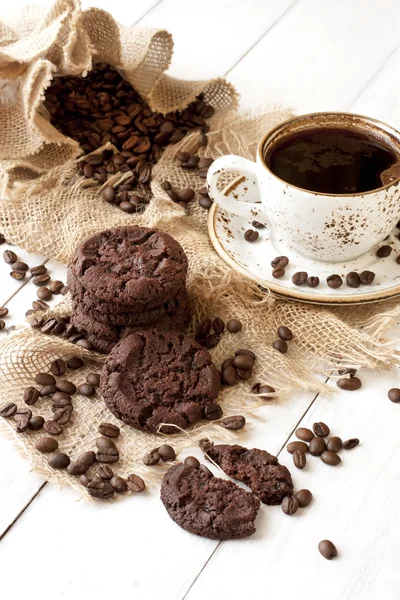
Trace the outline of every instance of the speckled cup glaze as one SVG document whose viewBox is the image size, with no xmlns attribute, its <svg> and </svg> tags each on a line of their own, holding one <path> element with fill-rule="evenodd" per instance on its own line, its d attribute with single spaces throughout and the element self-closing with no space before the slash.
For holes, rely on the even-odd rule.
<svg viewBox="0 0 400 600">
<path fill-rule="evenodd" d="M 329 194 L 309 191 L 287 183 L 272 173 L 265 161 L 275 144 L 289 134 L 316 127 L 341 127 L 355 129 L 374 136 L 391 146 L 400 159 L 400 133 L 388 125 L 368 117 L 347 113 L 314 113 L 293 118 L 278 125 L 264 136 L 258 145 L 256 162 L 234 155 L 228 155 L 218 158 L 210 167 L 207 178 L 207 184 L 210 197 L 222 208 L 234 214 L 250 218 L 260 208 L 260 204 L 246 201 L 246 192 L 236 195 L 234 202 L 217 189 L 217 181 L 223 171 L 238 172 L 247 179 L 246 191 L 251 186 L 258 186 L 260 201 L 263 206 L 263 217 L 272 230 L 272 238 L 311 258 L 323 261 L 340 262 L 356 258 L 380 243 L 391 231 L 400 218 L 400 178 L 372 191 L 355 194 Z"/>
</svg>

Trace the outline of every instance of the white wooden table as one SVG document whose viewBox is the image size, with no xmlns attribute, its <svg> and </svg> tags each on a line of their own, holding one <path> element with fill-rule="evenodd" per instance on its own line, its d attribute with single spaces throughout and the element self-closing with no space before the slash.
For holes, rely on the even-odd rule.
<svg viewBox="0 0 400 600">
<path fill-rule="evenodd" d="M 361 372 L 362 390 L 328 396 L 304 394 L 281 400 L 263 409 L 264 421 L 252 427 L 251 444 L 278 454 L 282 463 L 291 467 L 291 458 L 284 448 L 296 427 L 324 420 L 341 438 L 360 437 L 361 446 L 343 455 L 343 464 L 333 470 L 316 459 L 303 471 L 292 469 L 297 490 L 305 486 L 314 492 L 313 505 L 292 517 L 284 516 L 279 507 L 262 507 L 257 523 L 257 534 L 245 541 L 219 543 L 193 536 L 180 529 L 168 518 L 155 492 L 110 504 L 79 501 L 79 493 L 44 483 L 13 449 L 10 441 L 0 435 L 0 599 L 38 598 L 48 600 L 80 598 L 103 600 L 115 597 L 150 600 L 273 598 L 302 600 L 318 594 L 326 600 L 396 600 L 400 598 L 399 546 L 400 532 L 400 457 L 399 432 L 400 407 L 387 400 L 388 388 L 400 386 L 398 370 L 384 373 Z M 175 38 L 175 53 L 170 74 L 188 79 L 225 75 L 242 94 L 242 109 L 280 103 L 301 112 L 341 110 L 367 114 L 400 128 L 399 76 L 400 72 L 400 1 L 394 0 L 178 0 L 100 0 L 91 4 L 110 10 L 120 22 L 169 29 Z M 7 265 L 0 261 L 0 304 L 8 307 L 7 327 L 21 322 L 37 291 L 30 281 L 19 283 L 9 278 Z M 20 258 L 32 265 L 47 261 L 53 278 L 66 279 L 66 267 L 44 257 L 34 257 L 14 247 Z M 328 563 L 316 550 L 319 540 L 329 538 L 337 545 L 340 557 Z M 390 332 L 392 341 L 399 337 L 400 326 Z M 23 2 L 13 0 L 13 10 Z"/>
</svg>

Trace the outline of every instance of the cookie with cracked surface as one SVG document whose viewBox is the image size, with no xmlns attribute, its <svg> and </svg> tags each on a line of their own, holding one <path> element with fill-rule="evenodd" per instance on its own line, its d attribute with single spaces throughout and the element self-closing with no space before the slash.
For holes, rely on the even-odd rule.
<svg viewBox="0 0 400 600">
<path fill-rule="evenodd" d="M 143 227 L 117 227 L 100 232 L 90 237 L 78 247 L 69 266 L 68 281 L 72 295 L 80 287 L 94 295 L 97 299 L 115 304 L 126 304 L 138 309 L 158 307 L 167 299 L 173 296 L 177 288 L 184 285 L 188 266 L 187 258 L 180 244 L 166 233 Z"/>
<path fill-rule="evenodd" d="M 227 475 L 248 485 L 251 489 L 260 499 L 264 503 L 270 505 L 276 505 L 281 503 L 284 497 L 293 493 L 293 483 L 289 470 L 284 466 L 280 465 L 277 458 L 264 450 L 254 449 L 250 449 L 237 445 L 220 444 L 212 446 L 207 450 L 206 457 L 210 457 L 216 464 L 218 464 Z"/>
<path fill-rule="evenodd" d="M 161 486 L 161 499 L 171 519 L 186 531 L 200 536 L 218 540 L 225 540 L 242 538 L 252 535 L 255 531 L 254 523 L 260 506 L 259 500 L 252 494 L 242 489 L 232 482 L 215 477 L 210 471 L 185 465 L 181 463 L 171 467 L 164 477 Z"/>
<path fill-rule="evenodd" d="M 134 427 L 155 434 L 161 423 L 175 424 L 184 429 L 202 419 L 203 407 L 218 396 L 220 388 L 220 376 L 207 351 L 191 338 L 177 331 L 142 330 L 128 335 L 115 346 L 106 361 L 101 373 L 101 392 L 108 407 L 117 418 Z M 163 433 L 176 433 L 176 429 L 164 427 Z"/>
</svg>

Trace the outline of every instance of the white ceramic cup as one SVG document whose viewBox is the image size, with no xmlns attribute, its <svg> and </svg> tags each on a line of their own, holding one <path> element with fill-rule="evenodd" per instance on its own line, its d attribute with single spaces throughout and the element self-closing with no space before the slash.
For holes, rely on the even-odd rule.
<svg viewBox="0 0 400 600">
<path fill-rule="evenodd" d="M 399 178 L 382 187 L 367 192 L 351 194 L 333 194 L 314 192 L 291 185 L 278 177 L 268 167 L 264 158 L 275 144 L 290 134 L 318 127 L 337 127 L 357 130 L 362 133 L 372 135 L 385 144 L 389 144 L 400 159 L 400 133 L 391 127 L 375 119 L 348 113 L 314 113 L 293 118 L 278 125 L 263 137 L 258 144 L 256 162 L 234 155 L 226 155 L 215 160 L 208 171 L 207 184 L 209 195 L 222 209 L 243 217 L 264 221 L 271 229 L 271 238 L 289 248 L 293 248 L 305 256 L 322 261 L 341 262 L 356 258 L 369 250 L 388 236 L 400 218 L 400 182 Z M 259 203 L 246 201 L 247 193 L 225 196 L 217 187 L 218 178 L 223 171 L 236 172 L 248 179 L 243 189 L 248 190 L 254 185 L 258 186 Z"/>
</svg>

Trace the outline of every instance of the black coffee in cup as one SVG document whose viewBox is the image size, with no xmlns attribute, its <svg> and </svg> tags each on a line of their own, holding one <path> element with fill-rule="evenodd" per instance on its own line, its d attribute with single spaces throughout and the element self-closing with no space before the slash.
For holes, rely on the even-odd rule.
<svg viewBox="0 0 400 600">
<path fill-rule="evenodd" d="M 391 147 L 378 138 L 359 131 L 336 127 L 312 127 L 305 130 L 295 132 L 274 143 L 265 157 L 265 161 L 270 170 L 281 179 L 297 187 L 316 192 L 334 194 L 350 194 L 366 192 L 382 187 L 381 174 L 400 159 Z"/>
</svg>

